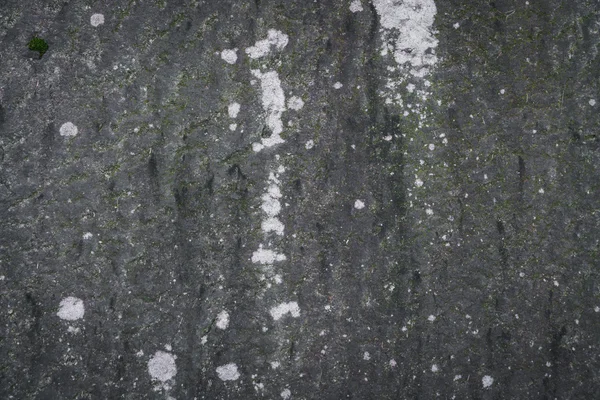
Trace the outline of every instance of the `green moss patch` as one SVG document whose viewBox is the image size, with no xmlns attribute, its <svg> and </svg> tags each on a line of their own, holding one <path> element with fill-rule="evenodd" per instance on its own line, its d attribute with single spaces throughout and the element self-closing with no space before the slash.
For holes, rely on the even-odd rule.
<svg viewBox="0 0 600 400">
<path fill-rule="evenodd" d="M 34 36 L 30 41 L 28 45 L 28 47 L 30 50 L 39 52 L 41 58 L 48 49 L 48 45 L 46 41 L 36 36 Z"/>
</svg>

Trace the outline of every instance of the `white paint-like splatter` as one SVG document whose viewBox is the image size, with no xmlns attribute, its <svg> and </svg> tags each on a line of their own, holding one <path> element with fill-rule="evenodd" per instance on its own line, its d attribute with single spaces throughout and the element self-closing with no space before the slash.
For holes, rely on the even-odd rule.
<svg viewBox="0 0 600 400">
<path fill-rule="evenodd" d="M 70 296 L 61 300 L 59 306 L 59 310 L 56 315 L 63 320 L 74 321 L 83 318 L 85 310 L 83 301 L 81 299 L 74 297 Z"/>
<path fill-rule="evenodd" d="M 61 126 L 59 131 L 61 136 L 70 137 L 76 136 L 78 133 L 78 128 L 71 122 L 66 122 Z"/>
<path fill-rule="evenodd" d="M 233 381 L 239 379 L 240 375 L 237 365 L 234 363 L 230 363 L 215 368 L 219 378 L 223 381 Z"/>
<path fill-rule="evenodd" d="M 308 150 L 312 149 L 314 146 L 314 141 L 311 139 L 312 140 L 308 140 L 305 144 L 305 148 Z"/>
<path fill-rule="evenodd" d="M 222 310 L 217 316 L 216 323 L 217 328 L 224 330 L 229 326 L 230 318 L 229 314 L 226 310 Z"/>
<path fill-rule="evenodd" d="M 296 318 L 300 316 L 300 310 L 299 306 L 297 302 L 289 302 L 287 303 L 283 303 L 275 307 L 271 308 L 270 313 L 274 320 L 278 320 L 287 314 L 291 314 L 291 316 Z"/>
<path fill-rule="evenodd" d="M 93 236 L 94 235 L 90 232 L 88 232 L 84 234 L 83 237 L 84 240 L 88 240 L 92 238 Z"/>
<path fill-rule="evenodd" d="M 354 13 L 363 11 L 363 8 L 360 0 L 354 0 L 350 5 L 349 10 Z"/>
<path fill-rule="evenodd" d="M 433 26 L 437 10 L 433 0 L 373 0 L 373 4 L 379 16 L 381 25 L 385 29 L 384 40 L 384 50 L 392 52 L 396 62 L 406 68 L 408 72 L 414 76 L 424 77 L 437 62 L 435 52 L 438 42 L 434 35 Z"/>
<path fill-rule="evenodd" d="M 251 259 L 253 263 L 257 263 L 265 265 L 271 265 L 279 261 L 284 261 L 287 259 L 285 255 L 276 252 L 272 250 L 267 249 L 263 249 L 261 244 L 258 250 L 254 251 Z"/>
<path fill-rule="evenodd" d="M 241 107 L 239 103 L 235 102 L 232 103 L 228 105 L 228 114 L 230 118 L 236 118 L 239 112 Z"/>
<path fill-rule="evenodd" d="M 271 147 L 285 142 L 280 135 L 283 130 L 283 124 L 281 120 L 282 113 L 285 111 L 285 95 L 281 87 L 281 82 L 276 71 L 270 71 L 263 73 L 259 70 L 252 70 L 251 73 L 261 81 L 262 99 L 263 108 L 266 113 L 266 124 L 272 133 L 270 137 L 266 138 L 261 138 L 261 143 L 253 143 L 253 149 L 256 153 L 266 147 Z"/>
<path fill-rule="evenodd" d="M 287 400 L 291 398 L 291 393 L 290 389 L 287 389 L 287 388 L 283 390 L 280 395 L 283 400 Z"/>
<path fill-rule="evenodd" d="M 359 200 L 357 199 L 354 204 L 354 207 L 359 210 L 364 208 L 365 206 L 364 202 L 361 200 Z"/>
<path fill-rule="evenodd" d="M 152 379 L 159 381 L 163 383 L 168 381 L 172 379 L 177 374 L 177 370 L 175 362 L 175 357 L 170 353 L 162 351 L 157 351 L 151 358 L 148 363 L 148 371 Z"/>
<path fill-rule="evenodd" d="M 303 108 L 304 104 L 304 102 L 301 98 L 296 96 L 292 96 L 288 101 L 288 108 L 297 111 Z"/>
<path fill-rule="evenodd" d="M 248 56 L 253 59 L 257 59 L 268 55 L 271 51 L 272 47 L 279 51 L 283 50 L 289 42 L 289 36 L 280 31 L 272 29 L 271 28 L 268 32 L 267 38 L 256 42 L 254 46 L 247 48 L 245 51 Z"/>
<path fill-rule="evenodd" d="M 93 14 L 90 18 L 90 23 L 93 27 L 97 27 L 105 23 L 105 19 L 103 14 L 95 13 L 97 14 Z"/>
<path fill-rule="evenodd" d="M 235 64 L 237 61 L 237 48 L 235 49 L 226 49 L 221 52 L 221 58 L 226 62 L 229 64 Z"/>
<path fill-rule="evenodd" d="M 493 384 L 494 380 L 491 376 L 487 375 L 482 378 L 482 382 L 483 388 L 488 388 Z"/>
<path fill-rule="evenodd" d="M 336 82 L 333 86 L 335 90 L 336 89 L 337 90 L 342 88 L 343 86 L 344 85 L 340 82 Z"/>
</svg>

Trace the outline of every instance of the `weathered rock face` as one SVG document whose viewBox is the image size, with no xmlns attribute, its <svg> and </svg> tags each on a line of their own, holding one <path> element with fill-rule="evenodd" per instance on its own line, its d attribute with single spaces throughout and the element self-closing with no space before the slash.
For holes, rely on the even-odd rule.
<svg viewBox="0 0 600 400">
<path fill-rule="evenodd" d="M 276 1 L 4 1 L 0 6 L 0 264 L 1 316 L 0 398 L 26 399 L 174 398 L 179 399 L 360 399 L 503 398 L 592 399 L 599 393 L 600 285 L 600 157 L 598 95 L 600 11 L 595 1 L 562 2 L 555 0 L 472 2 L 420 0 Z M 45 53 L 27 48 L 34 36 L 49 44 Z"/>
</svg>

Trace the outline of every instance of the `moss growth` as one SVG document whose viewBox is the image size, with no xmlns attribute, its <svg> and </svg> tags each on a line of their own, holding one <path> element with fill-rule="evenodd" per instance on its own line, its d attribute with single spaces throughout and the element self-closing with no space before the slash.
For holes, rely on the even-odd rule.
<svg viewBox="0 0 600 400">
<path fill-rule="evenodd" d="M 30 50 L 39 52 L 40 56 L 40 60 L 44 54 L 48 49 L 48 45 L 46 41 L 36 36 L 34 36 L 30 41 L 28 45 L 28 47 Z"/>
</svg>

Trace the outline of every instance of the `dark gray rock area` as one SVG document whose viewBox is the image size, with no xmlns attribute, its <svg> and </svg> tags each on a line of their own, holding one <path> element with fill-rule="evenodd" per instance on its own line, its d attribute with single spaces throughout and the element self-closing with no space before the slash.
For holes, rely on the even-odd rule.
<svg viewBox="0 0 600 400">
<path fill-rule="evenodd" d="M 600 4 L 595 0 L 464 1 L 432 0 L 0 0 L 0 399 L 600 399 Z"/>
</svg>

